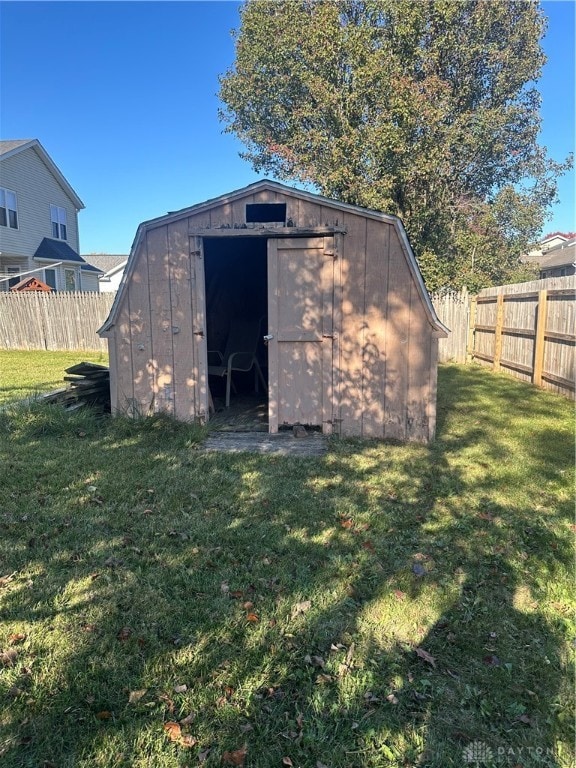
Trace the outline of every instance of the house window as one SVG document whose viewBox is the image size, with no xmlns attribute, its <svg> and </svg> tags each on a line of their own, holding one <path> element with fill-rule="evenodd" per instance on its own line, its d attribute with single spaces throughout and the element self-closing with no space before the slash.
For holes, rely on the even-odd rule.
<svg viewBox="0 0 576 768">
<path fill-rule="evenodd" d="M 7 274 L 15 274 L 16 276 L 9 279 L 8 282 L 8 287 L 9 289 L 18 283 L 22 279 L 20 272 L 21 268 L 17 266 L 8 266 L 6 269 Z"/>
<path fill-rule="evenodd" d="M 51 212 L 52 232 L 52 236 L 57 239 L 67 240 L 67 224 L 66 209 L 52 205 L 50 207 Z"/>
<path fill-rule="evenodd" d="M 17 201 L 15 192 L 4 188 L 0 188 L 0 225 L 16 229 L 18 229 L 18 224 Z"/>
<path fill-rule="evenodd" d="M 44 282 L 54 290 L 56 290 L 56 269 L 44 269 Z"/>
<path fill-rule="evenodd" d="M 65 291 L 76 291 L 77 289 L 76 273 L 74 269 L 65 269 Z"/>
</svg>

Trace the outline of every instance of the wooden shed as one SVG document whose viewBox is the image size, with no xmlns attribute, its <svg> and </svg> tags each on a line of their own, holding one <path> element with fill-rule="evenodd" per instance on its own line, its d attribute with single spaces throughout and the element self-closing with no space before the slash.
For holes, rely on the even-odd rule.
<svg viewBox="0 0 576 768">
<path fill-rule="evenodd" d="M 435 425 L 438 339 L 447 336 L 447 329 L 437 318 L 400 219 L 396 217 L 339 202 L 267 180 L 139 225 L 120 289 L 107 320 L 99 332 L 109 343 L 112 411 L 147 413 L 165 410 L 182 420 L 210 420 L 211 402 L 208 350 L 224 351 L 232 329 L 247 320 L 260 326 L 256 355 L 266 386 L 269 433 L 293 424 L 311 425 L 326 433 L 429 442 L 434 437 Z"/>
</svg>

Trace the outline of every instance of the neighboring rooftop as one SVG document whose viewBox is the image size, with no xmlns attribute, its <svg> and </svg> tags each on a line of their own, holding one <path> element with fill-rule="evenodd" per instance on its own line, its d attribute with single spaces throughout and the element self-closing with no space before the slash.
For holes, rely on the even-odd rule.
<svg viewBox="0 0 576 768">
<path fill-rule="evenodd" d="M 129 255 L 99 254 L 85 254 L 83 257 L 86 261 L 99 269 L 105 274 L 126 263 Z"/>
</svg>

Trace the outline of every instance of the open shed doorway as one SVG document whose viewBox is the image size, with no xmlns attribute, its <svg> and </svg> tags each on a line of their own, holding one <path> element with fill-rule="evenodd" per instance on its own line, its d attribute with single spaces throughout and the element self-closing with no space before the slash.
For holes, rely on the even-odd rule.
<svg viewBox="0 0 576 768">
<path fill-rule="evenodd" d="M 209 384 L 215 410 L 210 419 L 211 425 L 218 430 L 231 431 L 268 431 L 268 358 L 263 336 L 267 333 L 268 315 L 267 237 L 204 237 L 204 259 L 208 361 L 209 367 L 218 361 L 218 354 L 226 355 L 228 341 L 240 325 L 249 330 L 256 328 L 254 341 L 247 340 L 249 345 L 254 344 L 256 358 L 264 379 L 264 387 L 254 365 L 250 371 L 233 371 L 230 398 L 230 407 L 226 408 L 226 376 L 209 375 Z"/>
</svg>

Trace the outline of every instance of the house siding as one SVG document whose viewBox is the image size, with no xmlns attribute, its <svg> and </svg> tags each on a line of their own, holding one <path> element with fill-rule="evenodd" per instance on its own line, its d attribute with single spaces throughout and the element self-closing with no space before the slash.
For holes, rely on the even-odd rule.
<svg viewBox="0 0 576 768">
<path fill-rule="evenodd" d="M 44 237 L 52 238 L 50 205 L 56 205 L 67 210 L 67 243 L 79 254 L 79 240 L 77 211 L 73 202 L 34 149 L 31 147 L 7 158 L 2 159 L 0 174 L 0 186 L 10 189 L 16 193 L 17 197 L 19 228 L 15 230 L 7 227 L 0 227 L 0 248 L 4 256 L 17 256 L 26 257 L 29 269 L 34 268 L 33 255 Z"/>
</svg>

